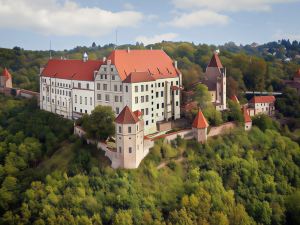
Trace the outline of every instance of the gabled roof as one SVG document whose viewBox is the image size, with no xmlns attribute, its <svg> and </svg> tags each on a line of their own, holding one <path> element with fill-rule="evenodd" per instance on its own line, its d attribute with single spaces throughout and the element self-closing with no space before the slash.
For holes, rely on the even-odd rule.
<svg viewBox="0 0 300 225">
<path fill-rule="evenodd" d="M 85 62 L 82 60 L 68 60 L 54 59 L 50 59 L 43 70 L 41 75 L 46 77 L 50 77 L 63 79 L 78 80 L 89 81 L 93 81 L 94 79 L 94 71 L 99 70 L 101 65 L 103 64 L 103 62 L 99 60 L 88 60 Z"/>
<path fill-rule="evenodd" d="M 223 68 L 222 64 L 217 53 L 214 53 L 212 57 L 210 62 L 207 67 L 214 67 Z"/>
<path fill-rule="evenodd" d="M 137 117 L 131 110 L 128 106 L 125 106 L 118 116 L 115 120 L 116 123 L 123 124 L 135 124 L 140 120 Z"/>
<path fill-rule="evenodd" d="M 201 111 L 202 110 L 199 110 L 193 122 L 192 127 L 194 128 L 203 129 L 208 127 L 209 125 L 206 119 Z"/>
<path fill-rule="evenodd" d="M 149 72 L 131 72 L 126 78 L 123 82 L 126 83 L 133 83 L 146 82 L 155 81 L 154 77 L 149 74 Z"/>
<path fill-rule="evenodd" d="M 233 102 L 238 103 L 239 103 L 239 101 L 236 95 L 232 95 L 234 96 L 230 96 L 232 97 L 230 98 Z"/>
<path fill-rule="evenodd" d="M 276 99 L 275 98 L 274 96 L 254 96 L 250 101 L 250 103 L 274 103 Z"/>
<path fill-rule="evenodd" d="M 123 81 L 133 72 L 147 72 L 155 79 L 170 78 L 179 76 L 180 72 L 175 67 L 170 57 L 162 50 L 115 50 L 109 55 L 108 60 L 111 60 L 111 64 L 115 65 L 117 69 L 121 79 Z"/>
<path fill-rule="evenodd" d="M 244 121 L 246 123 L 252 122 L 252 120 L 246 107 L 243 107 L 243 111 Z"/>
<path fill-rule="evenodd" d="M 4 68 L 3 73 L 2 71 L 2 76 L 6 77 L 7 79 L 11 79 L 12 77 L 8 70 L 6 69 L 8 68 Z"/>
</svg>

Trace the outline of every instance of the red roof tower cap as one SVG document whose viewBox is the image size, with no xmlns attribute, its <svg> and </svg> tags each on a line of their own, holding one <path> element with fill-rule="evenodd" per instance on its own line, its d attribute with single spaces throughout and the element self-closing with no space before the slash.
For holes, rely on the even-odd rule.
<svg viewBox="0 0 300 225">
<path fill-rule="evenodd" d="M 196 128 L 201 129 L 207 128 L 209 125 L 201 110 L 199 110 L 193 122 L 192 127 Z"/>
<path fill-rule="evenodd" d="M 209 64 L 208 63 L 208 67 L 212 67 L 223 68 L 222 64 L 217 53 L 214 53 Z"/>
<path fill-rule="evenodd" d="M 4 68 L 3 73 L 2 71 L 2 75 L 8 79 L 11 79 L 12 76 L 11 75 L 7 69 L 8 68 Z"/>
<path fill-rule="evenodd" d="M 246 123 L 252 122 L 252 120 L 250 116 L 246 107 L 243 107 L 243 111 L 244 121 Z"/>
<path fill-rule="evenodd" d="M 123 124 L 135 124 L 139 121 L 138 117 L 134 114 L 128 106 L 125 106 L 124 108 L 115 120 L 116 123 Z"/>
</svg>

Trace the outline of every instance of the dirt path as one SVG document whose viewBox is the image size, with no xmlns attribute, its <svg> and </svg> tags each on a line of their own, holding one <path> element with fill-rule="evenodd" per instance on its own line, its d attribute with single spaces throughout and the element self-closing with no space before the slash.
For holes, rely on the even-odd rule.
<svg viewBox="0 0 300 225">
<path fill-rule="evenodd" d="M 158 170 L 163 168 L 167 166 L 168 163 L 172 161 L 173 160 L 169 160 L 165 161 L 159 164 L 157 167 Z M 186 159 L 182 156 L 180 156 L 180 157 L 174 160 L 174 162 L 178 163 L 183 161 Z"/>
</svg>

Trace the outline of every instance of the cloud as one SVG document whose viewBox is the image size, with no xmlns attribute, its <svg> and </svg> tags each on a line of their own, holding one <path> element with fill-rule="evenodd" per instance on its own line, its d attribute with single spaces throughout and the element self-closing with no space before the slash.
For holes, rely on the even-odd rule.
<svg viewBox="0 0 300 225">
<path fill-rule="evenodd" d="M 181 9 L 206 9 L 216 11 L 266 11 L 271 10 L 271 6 L 274 4 L 284 3 L 299 2 L 299 0 L 213 0 L 215 1 L 209 0 L 172 0 L 172 1 L 176 8 Z"/>
<path fill-rule="evenodd" d="M 129 3 L 124 3 L 124 6 L 123 4 L 124 9 L 129 10 L 134 10 L 135 8 L 133 4 Z"/>
<path fill-rule="evenodd" d="M 133 27 L 143 20 L 142 14 L 138 12 L 130 10 L 127 11 L 113 12 L 94 7 L 82 7 L 73 1 L 71 0 L 12 0 L 0 0 L 0 27 L 7 28 L 30 30 L 48 35 L 68 36 L 73 35 L 77 35 L 90 37 L 101 36 L 109 33 L 118 27 Z"/>
<path fill-rule="evenodd" d="M 220 25 L 224 25 L 228 23 L 229 22 L 229 18 L 225 15 L 220 14 L 216 12 L 207 10 L 199 10 L 201 11 L 197 11 L 189 13 L 184 13 L 180 15 L 175 17 L 172 21 L 167 23 L 169 25 L 181 28 L 189 28 L 199 26 L 213 25 L 214 24 Z"/>
<path fill-rule="evenodd" d="M 155 35 L 151 37 L 142 36 L 138 36 L 136 39 L 137 42 L 141 42 L 145 45 L 147 45 L 157 43 L 163 41 L 169 41 L 174 40 L 177 36 L 178 38 L 178 34 L 174 33 L 165 33 L 163 34 Z"/>
</svg>

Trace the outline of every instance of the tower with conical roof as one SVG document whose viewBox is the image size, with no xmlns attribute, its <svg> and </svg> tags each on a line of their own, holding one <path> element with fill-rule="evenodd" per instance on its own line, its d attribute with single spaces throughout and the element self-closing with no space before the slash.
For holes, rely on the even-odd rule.
<svg viewBox="0 0 300 225">
<path fill-rule="evenodd" d="M 192 125 L 192 129 L 194 137 L 199 143 L 203 143 L 206 142 L 207 138 L 207 129 L 209 125 L 200 108 L 194 120 Z"/>
<path fill-rule="evenodd" d="M 4 68 L 4 69 L 1 76 L 0 77 L 0 87 L 7 88 L 12 88 L 12 77 L 8 70 L 6 69 L 8 68 Z"/>
<path fill-rule="evenodd" d="M 141 112 L 139 111 L 132 112 L 128 106 L 125 106 L 118 116 L 115 120 L 116 126 L 116 137 L 117 159 L 119 163 L 117 167 L 131 169 L 137 168 L 145 155 L 144 148 L 144 124 Z M 111 163 L 114 164 L 114 162 Z"/>
<path fill-rule="evenodd" d="M 207 85 L 209 91 L 211 95 L 212 101 L 215 106 L 217 110 L 224 110 L 227 108 L 226 105 L 227 104 L 226 99 L 226 68 L 224 68 L 222 64 L 218 55 L 218 52 L 215 52 L 212 57 L 206 69 L 205 75 L 205 79 L 203 81 L 204 84 Z"/>
</svg>

